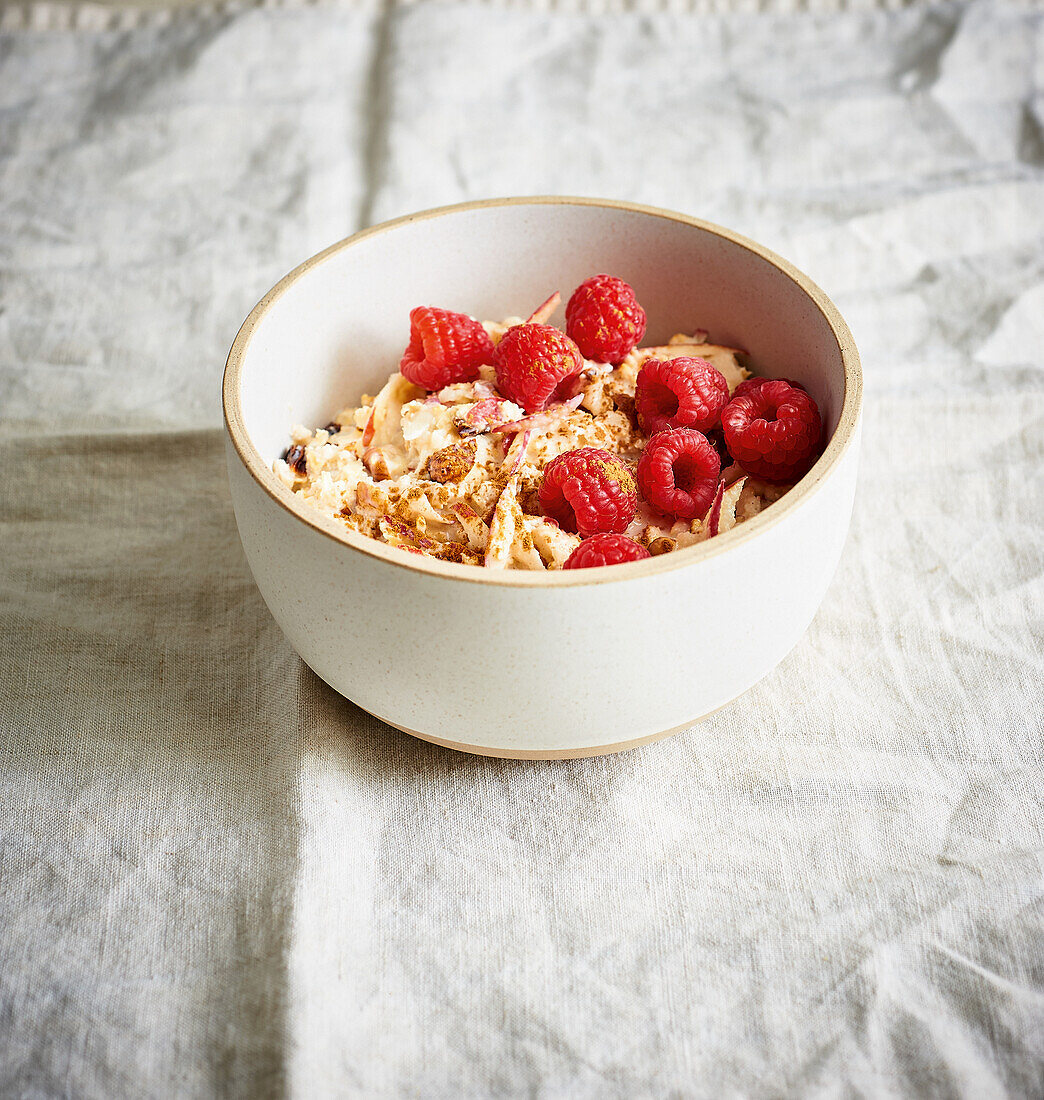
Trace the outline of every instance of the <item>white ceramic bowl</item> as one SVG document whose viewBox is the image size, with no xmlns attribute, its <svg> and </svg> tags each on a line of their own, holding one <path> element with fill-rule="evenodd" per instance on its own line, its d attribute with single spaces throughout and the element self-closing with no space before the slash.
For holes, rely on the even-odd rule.
<svg viewBox="0 0 1044 1100">
<path fill-rule="evenodd" d="M 230 352 L 223 387 L 231 491 L 241 538 L 256 582 L 275 618 L 304 661 L 334 689 L 398 729 L 450 747 L 506 757 L 573 757 L 620 750 L 685 728 L 733 699 L 768 673 L 798 641 L 814 615 L 835 570 L 848 528 L 856 478 L 861 396 L 860 364 L 849 330 L 831 302 L 806 276 L 761 246 L 717 226 L 667 211 L 608 201 L 551 197 L 469 203 L 420 213 L 365 230 L 304 262 L 268 293 L 247 318 Z M 486 318 L 524 314 L 557 288 L 567 295 L 584 277 L 605 270 L 632 283 L 651 321 L 645 343 L 663 342 L 672 332 L 706 328 L 714 341 L 747 349 L 760 374 L 799 378 L 819 402 L 830 439 L 823 456 L 793 491 L 753 520 L 695 547 L 620 567 L 541 574 L 492 571 L 410 555 L 351 532 L 299 502 L 270 469 L 287 445 L 290 424 L 321 425 L 364 392 L 375 392 L 399 362 L 413 305 L 432 304 Z"/>
</svg>

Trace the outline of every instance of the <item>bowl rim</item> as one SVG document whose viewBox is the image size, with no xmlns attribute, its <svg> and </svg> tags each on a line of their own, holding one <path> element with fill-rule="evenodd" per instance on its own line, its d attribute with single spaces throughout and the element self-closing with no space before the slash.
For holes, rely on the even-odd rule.
<svg viewBox="0 0 1044 1100">
<path fill-rule="evenodd" d="M 862 375 L 859 355 L 849 327 L 830 298 L 803 272 L 769 249 L 720 225 L 672 210 L 619 200 L 578 196 L 540 195 L 484 199 L 440 206 L 397 217 L 362 230 L 335 243 L 302 262 L 275 284 L 251 310 L 236 336 L 227 357 L 222 384 L 222 401 L 225 430 L 240 460 L 264 493 L 303 524 L 347 547 L 393 566 L 454 581 L 515 587 L 564 587 L 635 580 L 692 566 L 759 536 L 798 509 L 830 476 L 855 438 L 862 404 Z M 241 404 L 241 388 L 244 360 L 252 338 L 267 313 L 292 285 L 315 267 L 356 244 L 408 224 L 466 211 L 505 206 L 558 204 L 618 210 L 660 218 L 703 230 L 749 251 L 795 282 L 809 297 L 826 320 L 837 343 L 843 364 L 844 395 L 837 427 L 819 459 L 800 481 L 769 509 L 722 534 L 690 547 L 639 561 L 590 569 L 536 572 L 525 570 L 491 570 L 409 553 L 340 526 L 330 517 L 300 502 L 265 463 L 247 432 Z"/>
</svg>

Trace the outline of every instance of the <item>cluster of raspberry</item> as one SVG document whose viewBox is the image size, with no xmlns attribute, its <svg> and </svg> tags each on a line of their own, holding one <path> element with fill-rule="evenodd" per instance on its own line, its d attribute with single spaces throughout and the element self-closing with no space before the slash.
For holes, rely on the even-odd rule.
<svg viewBox="0 0 1044 1100">
<path fill-rule="evenodd" d="M 721 499 L 724 465 L 738 465 L 743 472 L 769 482 L 792 483 L 810 467 L 821 446 L 822 424 L 817 404 L 799 382 L 752 377 L 740 383 L 731 393 L 725 377 L 708 361 L 693 357 L 646 360 L 636 378 L 634 401 L 636 419 L 646 441 L 635 471 L 619 456 L 594 448 L 582 448 L 559 455 L 545 467 L 538 497 L 541 508 L 563 528 L 584 539 L 563 567 L 582 568 L 614 564 L 650 557 L 647 548 L 623 534 L 636 516 L 640 496 L 658 514 L 673 521 L 707 517 Z M 482 364 L 493 364 L 499 392 L 530 414 L 573 396 L 586 360 L 617 365 L 634 350 L 646 330 L 646 315 L 630 285 L 615 276 L 600 274 L 583 281 L 566 304 L 566 332 L 546 323 L 560 300 L 556 293 L 525 323 L 510 328 L 495 346 L 481 323 L 465 315 L 431 307 L 411 310 L 411 339 L 399 366 L 406 379 L 428 390 L 474 380 Z"/>
</svg>

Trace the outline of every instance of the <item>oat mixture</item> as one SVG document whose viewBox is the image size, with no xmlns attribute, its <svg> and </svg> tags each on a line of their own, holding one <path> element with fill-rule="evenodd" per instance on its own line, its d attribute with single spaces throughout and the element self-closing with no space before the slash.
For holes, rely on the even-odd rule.
<svg viewBox="0 0 1044 1100">
<path fill-rule="evenodd" d="M 412 553 L 494 569 L 555 570 L 563 567 L 582 540 L 542 512 L 538 498 L 544 468 L 556 457 L 580 448 L 598 448 L 637 465 L 647 441 L 635 412 L 636 382 L 644 362 L 695 356 L 712 364 L 726 380 L 730 394 L 750 375 L 739 349 L 712 344 L 704 331 L 674 335 L 666 346 L 635 347 L 616 365 L 584 358 L 573 395 L 529 414 L 498 391 L 493 365 L 483 363 L 472 381 L 451 383 L 431 393 L 395 371 L 376 396 L 363 395 L 357 405 L 345 407 L 324 427 L 314 430 L 298 425 L 291 430 L 292 444 L 274 464 L 275 473 L 300 499 L 351 530 Z M 707 435 L 723 458 L 718 494 L 706 515 L 681 521 L 656 513 L 641 499 L 625 534 L 654 556 L 694 545 L 754 516 L 785 493 L 790 486 L 746 475 L 711 432 Z M 494 346 L 522 319 L 482 323 Z"/>
</svg>

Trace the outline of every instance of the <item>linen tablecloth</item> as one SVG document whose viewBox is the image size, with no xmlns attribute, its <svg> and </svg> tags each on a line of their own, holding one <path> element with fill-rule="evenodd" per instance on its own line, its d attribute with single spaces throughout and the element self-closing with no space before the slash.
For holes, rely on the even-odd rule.
<svg viewBox="0 0 1044 1100">
<path fill-rule="evenodd" d="M 1041 683 L 1044 622 L 1044 13 L 1021 4 L 650 5 L 359 4 L 145 11 L 57 5 L 10 5 L 0 14 L 0 444 L 0 1095 L 21 1097 L 324 1096 L 1039 1096 L 1044 1089 L 1044 840 Z M 849 318 L 865 362 L 866 412 L 861 478 L 850 538 L 834 583 L 808 635 L 774 673 L 734 704 L 675 738 L 612 758 L 546 763 L 476 759 L 422 744 L 379 724 L 316 680 L 283 639 L 254 587 L 235 533 L 222 455 L 218 385 L 226 349 L 253 301 L 293 264 L 364 224 L 439 203 L 500 194 L 599 194 L 678 208 L 754 236 L 809 271 Z"/>
</svg>

